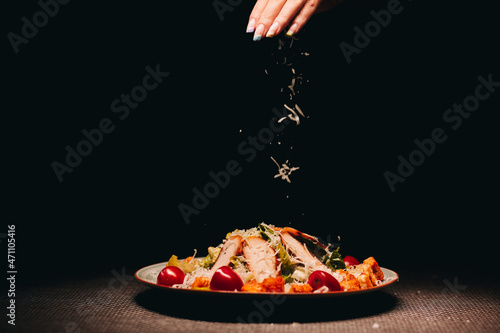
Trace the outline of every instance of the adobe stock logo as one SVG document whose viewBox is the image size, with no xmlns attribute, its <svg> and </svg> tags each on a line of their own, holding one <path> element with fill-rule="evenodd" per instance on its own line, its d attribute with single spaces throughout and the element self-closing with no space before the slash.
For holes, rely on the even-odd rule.
<svg viewBox="0 0 500 333">
<path fill-rule="evenodd" d="M 243 1 L 244 0 L 213 0 L 212 4 L 221 22 L 225 20 L 224 14 L 227 12 L 233 12 L 233 11 L 235 7 L 240 5 Z"/>
<path fill-rule="evenodd" d="M 66 155 L 63 163 L 56 161 L 51 162 L 51 166 L 59 182 L 63 183 L 63 176 L 67 173 L 72 173 L 82 162 L 84 158 L 89 156 L 103 141 L 106 134 L 112 133 L 116 128 L 115 122 L 111 118 L 105 117 L 99 121 L 97 128 L 88 130 L 84 128 L 81 132 L 83 138 L 75 146 L 65 145 Z M 147 74 L 142 78 L 142 83 L 132 88 L 129 94 L 122 93 L 119 98 L 113 100 L 110 106 L 111 112 L 118 114 L 118 120 L 122 121 L 128 118 L 131 110 L 136 109 L 147 97 L 149 92 L 155 90 L 164 80 L 170 73 L 160 71 L 160 64 L 157 64 L 154 70 L 150 65 L 145 67 Z"/>
<path fill-rule="evenodd" d="M 265 320 L 265 318 L 268 318 L 273 315 L 275 311 L 275 306 L 283 304 L 287 300 L 286 296 L 280 295 L 270 295 L 269 300 L 263 300 L 259 303 L 256 299 L 252 303 L 255 307 L 257 309 L 249 313 L 246 319 L 240 316 L 236 318 L 239 323 L 263 323 Z"/>
<path fill-rule="evenodd" d="M 387 4 L 387 9 L 383 9 L 377 12 L 373 10 L 370 11 L 371 16 L 375 19 L 365 23 L 364 31 L 360 28 L 358 26 L 354 27 L 355 34 L 353 40 L 353 45 L 343 41 L 339 45 L 340 48 L 348 64 L 352 62 L 352 54 L 358 54 L 370 44 L 372 39 L 376 37 L 381 33 L 382 29 L 388 27 L 392 20 L 393 16 L 401 13 L 404 8 L 399 0 L 390 0 Z"/>
<path fill-rule="evenodd" d="M 7 37 L 15 53 L 18 54 L 20 45 L 26 44 L 38 34 L 39 30 L 47 25 L 50 19 L 55 17 L 59 13 L 60 5 L 68 4 L 71 0 L 39 0 L 37 3 L 42 10 L 35 12 L 30 21 L 25 15 L 20 20 L 24 23 L 21 27 L 20 35 L 13 32 L 8 32 Z"/>
<path fill-rule="evenodd" d="M 397 157 L 399 163 L 397 169 L 397 173 L 389 171 L 385 171 L 383 175 L 392 193 L 396 191 L 396 184 L 403 183 L 415 172 L 416 168 L 420 166 L 425 162 L 427 158 L 434 154 L 440 144 L 444 143 L 448 138 L 445 128 L 437 127 L 431 131 L 430 137 L 422 139 L 415 139 L 414 142 L 416 148 L 409 153 L 407 157 L 400 155 Z M 444 122 L 450 126 L 451 130 L 456 131 L 461 127 L 464 119 L 468 119 L 472 114 L 479 109 L 481 102 L 488 100 L 498 87 L 500 87 L 500 82 L 494 81 L 491 72 L 486 78 L 481 75 L 477 77 L 479 84 L 477 84 L 472 95 L 466 96 L 461 104 L 454 103 L 452 108 L 445 110 L 442 116 Z"/>
</svg>

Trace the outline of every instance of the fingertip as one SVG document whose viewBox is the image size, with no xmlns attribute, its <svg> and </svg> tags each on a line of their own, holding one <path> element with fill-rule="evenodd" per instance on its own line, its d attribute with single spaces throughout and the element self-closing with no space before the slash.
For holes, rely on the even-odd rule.
<svg viewBox="0 0 500 333">
<path fill-rule="evenodd" d="M 253 33 L 255 30 L 255 19 L 253 18 L 251 18 L 248 23 L 246 30 L 246 33 Z"/>
<path fill-rule="evenodd" d="M 286 35 L 290 37 L 297 33 L 299 29 L 298 29 L 299 27 L 297 23 L 293 23 L 289 29 L 288 30 L 286 34 Z"/>
<path fill-rule="evenodd" d="M 278 30 L 280 25 L 279 22 L 274 22 L 270 27 L 266 35 L 266 37 L 270 37 L 268 38 L 274 37 L 277 33 L 278 35 Z"/>
<path fill-rule="evenodd" d="M 253 36 L 253 41 L 260 41 L 264 32 L 265 28 L 264 24 L 259 24 L 255 30 L 254 37 Z"/>
</svg>

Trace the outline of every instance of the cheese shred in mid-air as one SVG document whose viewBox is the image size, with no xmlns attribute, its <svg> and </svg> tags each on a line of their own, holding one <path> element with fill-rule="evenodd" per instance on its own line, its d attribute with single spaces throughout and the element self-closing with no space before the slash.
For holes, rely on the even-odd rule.
<svg viewBox="0 0 500 333">
<path fill-rule="evenodd" d="M 291 167 L 291 168 L 287 165 L 288 161 L 288 159 L 285 163 L 284 162 L 280 168 L 280 166 L 272 156 L 271 158 L 278 167 L 278 174 L 277 174 L 273 177 L 276 178 L 281 177 L 281 179 L 285 180 L 289 183 L 291 183 L 291 181 L 289 177 L 292 172 L 297 170 L 301 168 L 299 167 Z"/>
</svg>

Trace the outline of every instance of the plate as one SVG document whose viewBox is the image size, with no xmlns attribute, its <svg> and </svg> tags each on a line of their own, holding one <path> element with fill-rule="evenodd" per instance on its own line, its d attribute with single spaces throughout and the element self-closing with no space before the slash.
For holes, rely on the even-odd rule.
<svg viewBox="0 0 500 333">
<path fill-rule="evenodd" d="M 339 297 L 355 295 L 367 293 L 383 289 L 393 284 L 399 280 L 399 277 L 397 273 L 389 269 L 381 267 L 381 269 L 384 274 L 384 278 L 379 285 L 366 289 L 347 291 L 343 291 L 323 293 L 287 293 L 265 292 L 257 293 L 253 292 L 200 290 L 174 288 L 156 284 L 157 277 L 160 271 L 166 266 L 167 262 L 162 262 L 139 269 L 134 276 L 140 282 L 150 287 L 176 293 L 187 295 L 216 295 L 232 297 L 249 297 L 253 298 L 262 296 L 267 298 L 271 295 L 285 295 L 292 298 L 306 298 Z"/>
</svg>

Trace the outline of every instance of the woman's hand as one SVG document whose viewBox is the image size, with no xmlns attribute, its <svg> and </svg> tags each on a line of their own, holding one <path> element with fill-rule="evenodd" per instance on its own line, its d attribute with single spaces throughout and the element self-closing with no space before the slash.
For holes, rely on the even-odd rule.
<svg viewBox="0 0 500 333">
<path fill-rule="evenodd" d="M 247 33 L 254 33 L 254 41 L 260 40 L 263 36 L 272 37 L 278 34 L 291 22 L 291 25 L 287 32 L 288 37 L 294 35 L 301 29 L 314 13 L 322 12 L 331 8 L 343 0 L 257 0 L 249 19 L 247 29 Z"/>
</svg>

